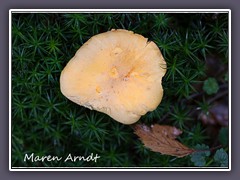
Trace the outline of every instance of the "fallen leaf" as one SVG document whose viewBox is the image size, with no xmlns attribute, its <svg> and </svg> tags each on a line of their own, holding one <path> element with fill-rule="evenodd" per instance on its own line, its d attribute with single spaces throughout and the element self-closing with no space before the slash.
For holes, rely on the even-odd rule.
<svg viewBox="0 0 240 180">
<path fill-rule="evenodd" d="M 152 151 L 161 153 L 162 154 L 170 155 L 178 157 L 183 157 L 188 155 L 195 151 L 194 150 L 187 147 L 176 140 L 177 136 L 178 136 L 183 132 L 175 127 L 164 125 L 160 125 L 156 124 L 149 127 L 143 124 L 136 124 L 134 128 L 135 132 L 134 133 L 139 136 L 140 139 L 146 147 L 150 148 Z"/>
<path fill-rule="evenodd" d="M 203 112 L 201 113 L 200 113 L 199 117 L 205 125 L 219 125 L 225 127 L 227 127 L 229 123 L 229 120 L 228 115 L 229 117 L 228 106 L 226 104 L 222 103 L 216 103 L 210 108 L 207 114 Z"/>
</svg>

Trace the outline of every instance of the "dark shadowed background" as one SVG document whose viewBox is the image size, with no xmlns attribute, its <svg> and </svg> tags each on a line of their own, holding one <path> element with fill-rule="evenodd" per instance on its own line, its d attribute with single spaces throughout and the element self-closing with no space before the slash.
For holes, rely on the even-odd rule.
<svg viewBox="0 0 240 180">
<path fill-rule="evenodd" d="M 1 68 L 3 68 L 1 71 L 1 83 L 3 83 L 1 87 L 6 87 L 1 89 L 1 118 L 3 130 L 1 132 L 1 136 L 3 144 L 2 147 L 1 159 L 4 159 L 1 162 L 1 174 L 7 179 L 13 179 L 16 173 L 12 173 L 8 172 L 8 134 L 8 100 L 7 96 L 8 92 L 8 71 L 8 46 L 5 45 L 8 43 L 7 33 L 8 35 L 8 10 L 11 8 L 56 8 L 55 4 L 51 4 L 45 5 L 35 3 L 32 7 L 29 2 L 13 3 L 13 1 L 7 1 L 9 2 L 1 3 L 1 8 L 4 8 L 1 12 L 1 23 L 4 23 L 1 26 L 3 30 L 1 45 L 1 50 L 3 51 L 1 54 Z M 206 4 L 202 1 L 198 4 L 194 4 L 190 5 L 187 1 L 185 5 L 183 0 L 182 4 L 177 7 L 173 5 L 163 3 L 158 5 L 153 3 L 152 4 L 148 2 L 148 4 L 136 7 L 132 1 L 129 5 L 123 4 L 118 4 L 118 2 L 114 3 L 116 8 L 148 8 L 152 7 L 157 8 L 212 8 L 228 8 L 232 9 L 232 17 L 233 29 L 232 34 L 235 34 L 237 31 L 236 21 L 235 23 L 237 13 L 234 9 L 234 5 L 229 2 L 225 2 L 221 4 L 219 1 L 217 5 L 213 3 L 206 2 Z M 233 49 L 232 57 L 233 56 L 232 62 L 233 66 L 232 71 L 232 81 L 234 81 L 236 76 L 234 76 L 236 71 L 234 71 L 237 66 L 235 61 L 233 60 L 237 58 L 238 52 L 234 52 L 234 48 L 239 37 L 235 36 L 237 37 L 233 39 L 232 45 Z M 221 173 L 221 177 L 213 173 L 205 173 L 208 178 L 218 177 L 218 179 L 225 178 L 225 175 L 235 175 L 236 171 L 234 164 L 236 164 L 235 158 L 233 158 L 232 163 L 232 169 L 233 169 L 231 173 Z M 238 156 L 234 153 L 237 148 L 234 144 L 235 137 L 237 136 L 235 129 L 237 122 L 233 122 L 233 129 L 232 134 L 233 144 L 232 157 Z M 161 177 L 176 177 L 178 173 L 175 174 L 173 173 L 170 174 L 166 172 L 167 173 L 160 173 Z M 70 0 L 67 5 L 60 5 L 59 1 L 59 8 L 69 8 L 73 7 L 75 8 L 74 4 L 70 4 Z M 27 177 L 32 175 L 26 173 L 17 174 L 18 179 Z M 153 177 L 159 177 L 159 173 L 145 173 L 146 176 Z M 232 102 L 232 109 L 234 110 L 237 106 L 235 103 L 238 97 L 236 96 Z M 237 83 L 232 83 L 232 93 L 236 92 L 237 87 Z M 91 6 L 91 0 L 89 6 L 80 4 L 78 8 L 86 8 L 84 7 L 92 8 L 96 8 Z M 50 173 L 44 174 L 41 178 L 49 176 L 50 178 L 56 173 Z M 135 173 L 126 173 L 125 175 L 131 178 L 137 174 Z M 81 173 L 81 175 L 97 175 L 97 173 L 85 174 L 87 173 Z M 196 178 L 194 174 L 190 173 L 187 177 Z M 97 7 L 101 8 L 107 8 L 103 4 Z M 232 120 L 235 116 L 234 111 L 232 111 Z M 104 174 L 111 176 L 113 173 L 104 173 Z M 62 174 L 59 178 L 66 177 Z M 182 172 L 182 177 L 186 176 Z M 204 173 L 201 178 L 204 178 Z M 192 174 L 194 177 L 189 176 Z M 110 7 L 114 9 L 114 6 Z M 144 177 L 143 173 L 141 176 Z"/>
</svg>

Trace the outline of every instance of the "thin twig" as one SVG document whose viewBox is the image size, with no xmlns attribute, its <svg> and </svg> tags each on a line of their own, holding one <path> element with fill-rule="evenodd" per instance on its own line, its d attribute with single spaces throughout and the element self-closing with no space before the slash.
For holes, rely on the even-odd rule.
<svg viewBox="0 0 240 180">
<path fill-rule="evenodd" d="M 228 94 L 228 90 L 226 90 L 222 92 L 215 94 L 217 95 L 207 101 L 208 103 L 209 104 L 210 104 L 216 100 L 222 97 L 227 94 Z M 187 98 L 184 99 L 180 101 L 180 104 L 187 102 L 185 101 L 190 101 L 195 98 L 199 96 L 204 94 L 204 92 L 199 92 L 201 93 L 196 93 L 191 95 Z M 172 108 L 175 106 L 171 105 L 173 106 L 170 106 L 168 113 L 167 113 L 160 119 L 163 121 L 167 118 L 172 110 Z M 223 84 L 221 85 L 220 85 L 219 89 L 223 89 L 229 86 L 227 85 L 229 84 Z M 194 111 L 198 110 L 197 109 L 193 109 L 195 110 L 191 111 L 191 114 L 195 112 Z"/>
<path fill-rule="evenodd" d="M 193 154 L 195 152 L 205 152 L 210 151 L 211 152 L 215 150 L 216 149 L 218 149 L 222 147 L 222 145 L 218 145 L 220 146 L 213 147 L 209 149 L 198 150 L 198 149 L 193 150 Z"/>
<path fill-rule="evenodd" d="M 224 91 L 220 93 L 219 93 L 215 96 L 207 101 L 209 104 L 210 104 L 216 100 L 222 97 L 227 94 L 228 94 L 228 90 L 227 90 L 225 91 Z"/>
</svg>

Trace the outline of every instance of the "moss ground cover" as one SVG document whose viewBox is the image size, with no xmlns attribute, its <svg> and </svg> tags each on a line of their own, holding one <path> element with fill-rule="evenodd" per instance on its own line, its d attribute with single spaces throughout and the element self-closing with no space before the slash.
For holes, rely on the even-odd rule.
<svg viewBox="0 0 240 180">
<path fill-rule="evenodd" d="M 12 130 L 12 166 L 77 167 L 155 167 L 226 166 L 226 161 L 228 154 L 228 140 L 226 136 L 228 132 L 228 127 L 225 123 L 228 119 L 215 118 L 221 113 L 212 108 L 220 104 L 228 106 L 228 13 L 202 13 L 184 14 L 168 13 L 12 13 Z M 140 122 L 150 125 L 155 123 L 175 126 L 184 132 L 179 140 L 189 147 L 213 147 L 221 145 L 222 149 L 207 155 L 203 153 L 182 158 L 177 158 L 153 152 L 143 146 L 134 133 L 131 126 L 121 124 L 112 120 L 107 115 L 78 106 L 65 98 L 61 93 L 59 87 L 59 79 L 62 69 L 84 42 L 94 35 L 113 29 L 128 29 L 147 37 L 158 45 L 167 63 L 167 72 L 163 80 L 164 96 L 162 102 L 155 111 L 148 113 L 140 119 Z M 52 155 L 63 157 L 69 154 L 87 156 L 92 153 L 102 156 L 97 162 L 72 161 L 62 162 L 64 161 L 37 162 L 23 161 L 25 154 L 32 153 L 39 156 Z"/>
</svg>

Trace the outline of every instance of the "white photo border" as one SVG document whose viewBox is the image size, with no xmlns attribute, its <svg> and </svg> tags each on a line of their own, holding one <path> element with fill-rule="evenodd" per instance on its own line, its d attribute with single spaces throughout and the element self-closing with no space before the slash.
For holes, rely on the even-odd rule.
<svg viewBox="0 0 240 180">
<path fill-rule="evenodd" d="M 9 12 L 9 171 L 231 171 L 231 110 L 231 10 L 229 9 L 10 9 Z M 228 91 L 229 95 L 228 94 L 229 102 L 229 164 L 228 168 L 214 167 L 202 167 L 204 168 L 196 167 L 172 167 L 174 168 L 168 167 L 135 167 L 137 168 L 131 167 L 93 167 L 95 168 L 87 167 L 12 167 L 11 156 L 12 158 L 11 150 L 12 136 L 11 132 L 12 116 L 11 108 L 12 109 L 11 97 L 12 95 L 12 83 L 11 79 L 12 75 L 12 34 L 11 36 L 12 30 L 12 13 L 78 13 L 76 12 L 83 13 L 228 13 L 228 30 L 229 50 L 228 54 L 229 60 L 228 68 L 229 72 L 229 87 Z"/>
</svg>

